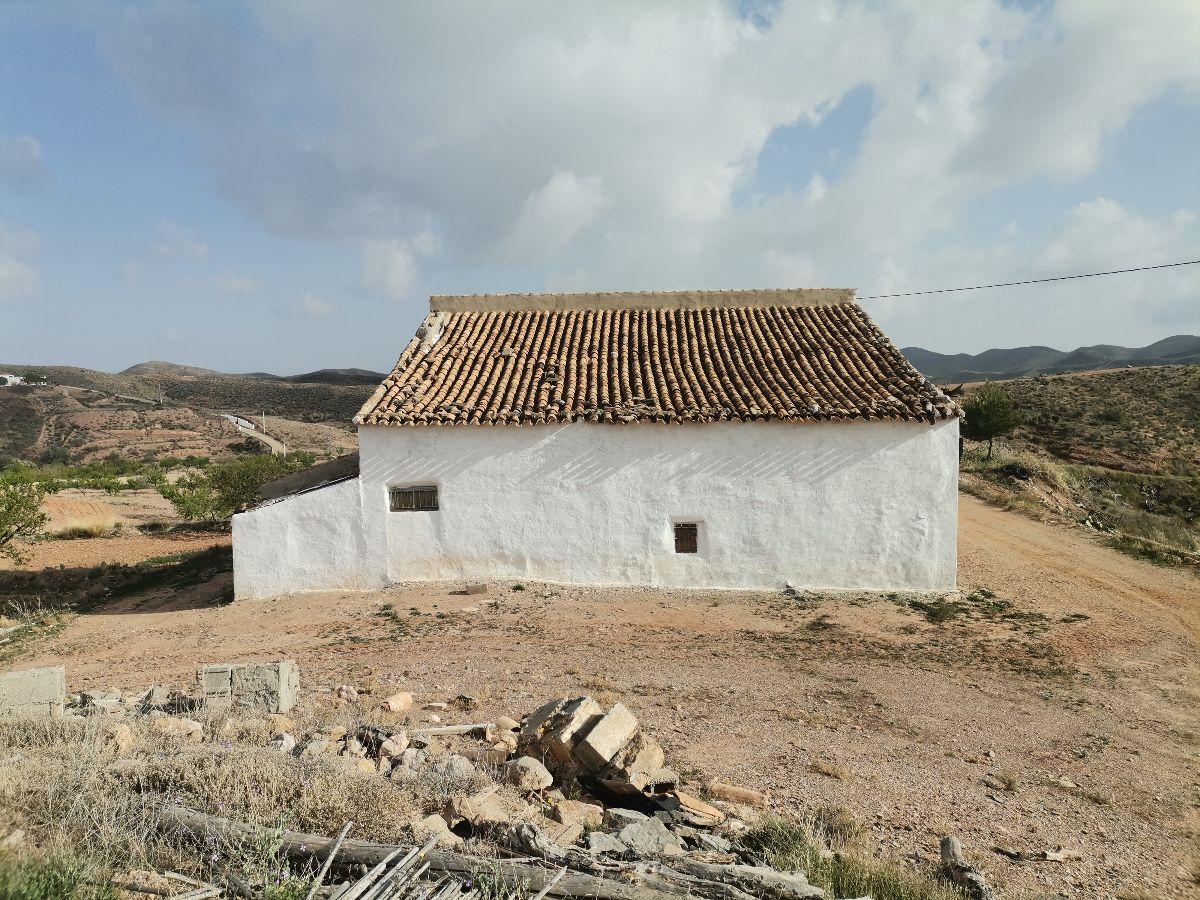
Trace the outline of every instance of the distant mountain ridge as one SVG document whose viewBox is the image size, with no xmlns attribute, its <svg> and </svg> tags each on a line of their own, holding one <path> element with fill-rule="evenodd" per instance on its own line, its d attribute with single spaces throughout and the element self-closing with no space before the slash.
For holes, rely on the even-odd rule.
<svg viewBox="0 0 1200 900">
<path fill-rule="evenodd" d="M 1141 348 L 1133 348 L 1103 344 L 1077 348 L 1071 351 L 1063 351 L 1047 346 L 1034 346 L 1003 349 L 990 349 L 977 354 L 943 354 L 917 347 L 906 347 L 901 350 L 918 370 L 934 382 L 966 382 L 1009 379 L 1035 375 L 1103 369 L 1165 365 L 1200 364 L 1200 335 L 1174 335 Z"/>
<path fill-rule="evenodd" d="M 197 378 L 232 378 L 303 383 L 335 384 L 339 385 L 378 384 L 387 376 L 383 373 L 357 368 L 328 368 L 290 376 L 281 376 L 264 372 L 229 374 L 205 368 L 196 367 L 156 360 L 138 363 L 115 374 L 129 376 L 155 376 Z"/>
</svg>

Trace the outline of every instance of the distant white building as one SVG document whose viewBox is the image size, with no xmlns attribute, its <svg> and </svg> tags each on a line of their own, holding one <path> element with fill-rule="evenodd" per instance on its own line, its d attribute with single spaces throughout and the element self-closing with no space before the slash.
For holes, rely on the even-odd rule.
<svg viewBox="0 0 1200 900">
<path fill-rule="evenodd" d="M 23 385 L 27 383 L 23 377 L 9 373 L 0 373 L 0 387 Z"/>
<path fill-rule="evenodd" d="M 360 474 L 238 514 L 233 521 L 235 595 L 262 597 L 303 590 L 366 589 L 415 580 L 511 578 L 583 583 L 735 588 L 953 589 L 956 575 L 958 405 L 916 371 L 854 300 L 852 290 L 812 290 L 433 297 L 428 315 L 390 374 L 358 414 Z"/>
</svg>

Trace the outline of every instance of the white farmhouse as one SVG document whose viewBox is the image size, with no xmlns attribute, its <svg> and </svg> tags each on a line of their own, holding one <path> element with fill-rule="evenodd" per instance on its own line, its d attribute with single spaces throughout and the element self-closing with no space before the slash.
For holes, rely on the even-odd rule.
<svg viewBox="0 0 1200 900">
<path fill-rule="evenodd" d="M 303 590 L 365 589 L 418 580 L 511 578 L 578 583 L 733 588 L 951 589 L 955 588 L 959 407 L 911 366 L 845 289 L 568 294 L 432 297 L 429 313 L 390 374 L 357 415 L 360 474 L 238 514 L 233 520 L 235 595 L 262 597 Z"/>
</svg>

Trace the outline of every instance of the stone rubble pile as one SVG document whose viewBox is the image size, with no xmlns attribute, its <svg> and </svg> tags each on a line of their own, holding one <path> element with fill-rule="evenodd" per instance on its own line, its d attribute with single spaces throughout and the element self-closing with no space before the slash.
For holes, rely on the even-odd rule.
<svg viewBox="0 0 1200 900">
<path fill-rule="evenodd" d="M 682 789 L 679 774 L 666 767 L 664 749 L 622 702 L 605 709 L 593 696 L 553 698 L 520 720 L 501 715 L 494 720 L 442 725 L 442 714 L 474 712 L 480 702 L 465 695 L 415 708 L 413 694 L 401 691 L 368 703 L 356 688 L 346 685 L 326 692 L 328 704 L 352 716 L 361 709 L 365 721 L 304 734 L 289 715 L 299 692 L 299 672 L 288 660 L 267 664 L 202 666 L 197 690 L 190 694 L 157 686 L 131 694 L 93 689 L 65 696 L 62 715 L 106 718 L 98 740 L 117 757 L 129 756 L 136 742 L 125 715 L 146 716 L 150 730 L 176 742 L 198 744 L 206 739 L 206 713 L 250 708 L 270 732 L 268 747 L 301 760 L 332 755 L 365 775 L 387 778 L 418 796 L 446 798 L 441 808 L 407 823 L 414 840 L 448 851 L 511 853 L 606 878 L 635 869 L 654 877 L 711 882 L 717 875 L 735 877 L 741 884 L 772 884 L 771 895 L 791 899 L 824 896 L 798 873 L 777 873 L 750 859 L 734 839 L 769 801 L 759 791 L 711 782 L 706 789 L 712 803 Z M 61 685 L 65 678 L 59 671 L 43 679 Z M 11 682 L 24 690 L 29 678 Z M 29 690 L 44 691 L 40 681 Z"/>
</svg>

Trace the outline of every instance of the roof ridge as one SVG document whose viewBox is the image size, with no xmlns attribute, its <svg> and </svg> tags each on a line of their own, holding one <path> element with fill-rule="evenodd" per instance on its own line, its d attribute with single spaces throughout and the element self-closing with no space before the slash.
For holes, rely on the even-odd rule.
<svg viewBox="0 0 1200 900">
<path fill-rule="evenodd" d="M 584 309 L 650 309 L 808 307 L 853 304 L 855 300 L 855 288 L 786 288 L 782 289 L 761 289 L 581 292 L 435 295 L 430 297 L 430 312 L 509 311 Z"/>
</svg>

